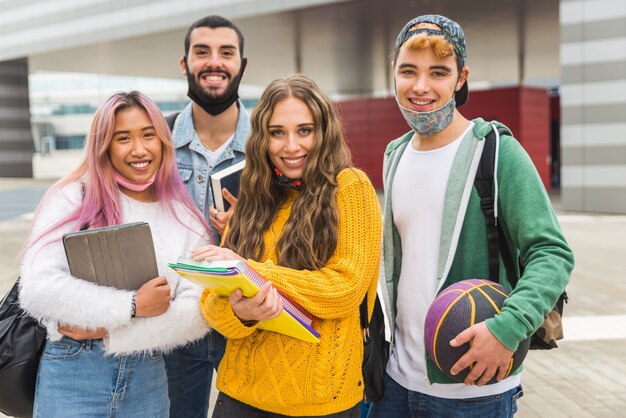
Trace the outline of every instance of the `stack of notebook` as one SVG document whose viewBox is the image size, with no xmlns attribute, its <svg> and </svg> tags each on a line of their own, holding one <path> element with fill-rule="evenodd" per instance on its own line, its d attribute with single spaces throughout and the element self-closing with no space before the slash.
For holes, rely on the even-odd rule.
<svg viewBox="0 0 626 418">
<path fill-rule="evenodd" d="M 216 262 L 197 261 L 184 257 L 179 257 L 176 263 L 169 264 L 178 274 L 202 287 L 212 289 L 220 296 L 230 296 L 234 290 L 241 289 L 245 297 L 253 297 L 264 284 L 266 280 L 244 262 L 239 260 L 220 261 Z M 260 322 L 258 327 L 264 330 L 277 332 L 312 343 L 318 343 L 320 335 L 312 326 L 313 316 L 290 300 L 284 295 L 279 293 L 284 309 L 278 317 Z"/>
</svg>

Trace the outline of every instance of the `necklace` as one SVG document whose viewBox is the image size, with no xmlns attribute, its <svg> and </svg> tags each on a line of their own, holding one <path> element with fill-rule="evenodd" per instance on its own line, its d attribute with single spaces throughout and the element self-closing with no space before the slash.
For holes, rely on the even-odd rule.
<svg viewBox="0 0 626 418">
<path fill-rule="evenodd" d="M 201 142 L 203 146 L 207 149 L 212 152 L 215 152 L 217 148 L 219 148 L 219 146 L 217 147 L 212 147 L 210 146 L 201 139 Z"/>
<path fill-rule="evenodd" d="M 218 141 L 218 145 L 214 146 L 213 147 L 208 145 L 207 142 L 198 135 L 198 137 L 203 146 L 207 149 L 212 152 L 215 152 L 226 143 L 230 141 L 234 136 L 234 132 L 232 135 L 224 140 L 224 138 L 220 139 L 220 137 L 216 138 L 213 140 Z"/>
</svg>

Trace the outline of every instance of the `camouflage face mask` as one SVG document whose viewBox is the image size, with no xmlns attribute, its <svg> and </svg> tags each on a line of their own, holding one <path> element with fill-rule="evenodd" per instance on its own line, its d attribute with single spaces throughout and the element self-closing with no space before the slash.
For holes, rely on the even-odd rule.
<svg viewBox="0 0 626 418">
<path fill-rule="evenodd" d="M 455 105 L 455 101 L 454 97 L 444 105 L 437 109 L 427 112 L 420 112 L 412 110 L 402 106 L 399 102 L 396 96 L 396 100 L 403 116 L 411 128 L 421 137 L 429 137 L 445 129 L 452 121 L 454 115 Z"/>
</svg>

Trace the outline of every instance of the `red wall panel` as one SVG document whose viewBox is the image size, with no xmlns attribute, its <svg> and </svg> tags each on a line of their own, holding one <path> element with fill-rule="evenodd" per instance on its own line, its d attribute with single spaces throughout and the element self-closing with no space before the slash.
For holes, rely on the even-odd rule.
<svg viewBox="0 0 626 418">
<path fill-rule="evenodd" d="M 479 116 L 487 120 L 497 120 L 507 125 L 529 154 L 536 166 L 545 186 L 549 187 L 550 170 L 548 164 L 550 152 L 550 129 L 551 103 L 546 91 L 542 89 L 514 87 L 471 92 L 469 102 L 459 109 L 468 120 Z M 363 169 L 370 177 L 375 187 L 382 188 L 382 164 L 384 151 L 388 142 L 402 135 L 410 130 L 399 111 L 394 98 L 368 98 L 338 102 L 337 106 L 343 123 L 347 141 L 351 148 L 355 165 Z"/>
<path fill-rule="evenodd" d="M 339 112 L 344 125 L 346 139 L 351 149 L 355 165 L 364 170 L 369 176 L 375 187 L 382 188 L 382 165 L 384 153 L 387 143 L 410 130 L 398 109 L 394 98 L 370 98 L 342 102 L 338 103 Z"/>
</svg>

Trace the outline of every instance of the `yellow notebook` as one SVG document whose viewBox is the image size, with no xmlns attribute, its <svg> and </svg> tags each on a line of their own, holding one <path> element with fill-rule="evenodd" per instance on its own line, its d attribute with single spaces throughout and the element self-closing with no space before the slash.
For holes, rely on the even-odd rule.
<svg viewBox="0 0 626 418">
<path fill-rule="evenodd" d="M 197 261 L 184 257 L 179 257 L 176 263 L 167 264 L 181 276 L 204 288 L 213 289 L 218 295 L 228 297 L 238 288 L 242 290 L 244 296 L 251 297 L 255 295 L 266 281 L 255 271 L 244 262 L 239 260 L 232 260 L 215 262 Z M 283 295 L 279 293 L 283 306 L 283 310 L 278 317 L 259 322 L 258 328 L 265 330 L 277 332 L 312 343 L 319 343 L 320 334 L 312 327 L 313 317 Z"/>
</svg>

